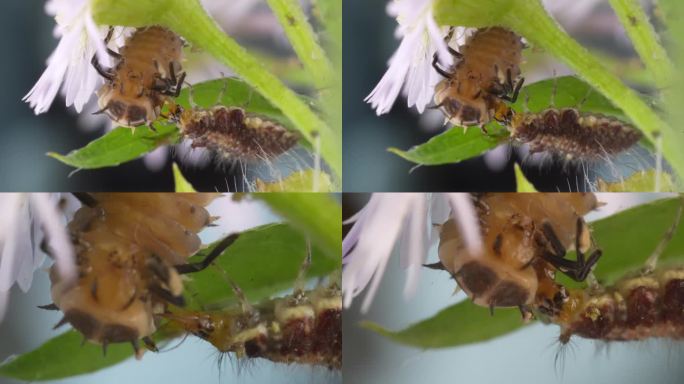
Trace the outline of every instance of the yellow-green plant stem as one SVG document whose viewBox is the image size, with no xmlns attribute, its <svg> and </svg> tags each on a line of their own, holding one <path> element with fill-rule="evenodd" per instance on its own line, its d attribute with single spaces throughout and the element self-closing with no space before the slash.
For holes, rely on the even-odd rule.
<svg viewBox="0 0 684 384">
<path fill-rule="evenodd" d="M 318 89 L 329 87 L 334 80 L 334 71 L 330 62 L 325 52 L 319 44 L 317 38 L 302 9 L 298 0 L 268 0 L 269 5 L 281 23 L 290 43 L 304 67 L 313 79 L 315 85 Z"/>
<path fill-rule="evenodd" d="M 645 135 L 652 143 L 661 136 L 663 154 L 680 177 L 684 176 L 684 151 L 680 150 L 684 142 L 684 133 L 668 125 L 651 109 L 645 104 L 633 90 L 626 86 L 583 47 L 561 30 L 557 24 L 547 13 L 538 0 L 436 0 L 433 12 L 439 25 L 457 25 L 478 28 L 495 25 L 503 26 L 511 29 L 523 36 L 536 46 L 546 49 L 550 53 L 563 61 L 616 106 L 623 110 L 625 114 Z"/>
<path fill-rule="evenodd" d="M 183 37 L 194 46 L 204 50 L 229 67 L 274 105 L 279 108 L 301 133 L 303 137 L 313 145 L 316 141 L 316 137 L 320 138 L 320 147 L 321 155 L 340 178 L 342 173 L 342 154 L 341 135 L 332 130 L 304 101 L 265 68 L 260 62 L 220 29 L 214 20 L 207 14 L 198 0 L 91 0 L 92 13 L 95 21 L 100 24 L 139 27 L 150 25 L 161 25 L 171 29 Z"/>
<path fill-rule="evenodd" d="M 671 84 L 673 75 L 673 66 L 663 46 L 659 43 L 659 39 L 647 16 L 638 0 L 609 0 L 612 6 L 624 27 L 642 61 L 647 69 L 654 78 L 656 86 L 661 89 L 667 87 Z"/>
</svg>

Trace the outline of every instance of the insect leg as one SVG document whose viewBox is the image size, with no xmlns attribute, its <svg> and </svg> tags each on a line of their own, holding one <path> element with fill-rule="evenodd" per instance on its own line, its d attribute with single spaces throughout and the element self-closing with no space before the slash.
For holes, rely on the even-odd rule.
<svg viewBox="0 0 684 384">
<path fill-rule="evenodd" d="M 589 256 L 588 260 L 585 260 L 585 255 L 580 249 L 579 241 L 584 228 L 584 223 L 580 217 L 577 221 L 576 244 L 577 261 L 573 261 L 564 258 L 565 254 L 565 250 L 553 229 L 548 223 L 544 223 L 542 228 L 545 236 L 556 253 L 546 252 L 542 255 L 544 259 L 569 277 L 576 281 L 584 281 L 593 267 L 601 256 L 603 252 L 596 250 Z"/>
<path fill-rule="evenodd" d="M 656 267 L 658 260 L 660 256 L 664 251 L 676 232 L 682 217 L 682 213 L 684 210 L 684 195 L 680 195 L 680 204 L 676 213 L 675 218 L 672 224 L 664 236 L 660 241 L 654 250 L 645 263 L 644 267 L 642 269 L 643 274 L 651 273 Z"/>
<path fill-rule="evenodd" d="M 300 267 L 297 277 L 294 284 L 294 292 L 300 292 L 304 291 L 305 287 L 306 279 L 306 274 L 310 267 L 312 254 L 311 245 L 310 241 L 307 237 L 306 242 L 306 246 L 307 252 L 303 262 Z"/>
<path fill-rule="evenodd" d="M 432 66 L 432 67 L 442 76 L 446 78 L 450 78 L 451 75 L 443 69 L 438 65 L 438 57 L 436 53 L 433 55 Z"/>
<path fill-rule="evenodd" d="M 200 262 L 184 264 L 175 266 L 175 268 L 179 274 L 184 274 L 202 271 L 202 270 L 206 268 L 219 256 L 229 247 L 233 244 L 235 240 L 239 237 L 239 233 L 235 233 L 226 237 Z"/>
<path fill-rule="evenodd" d="M 96 53 L 91 59 L 91 63 L 97 72 L 104 78 L 110 81 L 114 80 L 114 74 L 111 68 L 104 68 L 99 62 L 97 58 L 97 57 Z"/>
</svg>

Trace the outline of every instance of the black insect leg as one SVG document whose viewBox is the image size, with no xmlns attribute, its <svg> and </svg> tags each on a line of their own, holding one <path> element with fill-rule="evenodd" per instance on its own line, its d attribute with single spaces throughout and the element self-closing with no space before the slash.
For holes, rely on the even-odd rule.
<svg viewBox="0 0 684 384">
<path fill-rule="evenodd" d="M 228 236 L 221 241 L 203 260 L 199 262 L 180 265 L 174 266 L 179 274 L 184 274 L 202 271 L 202 270 L 206 268 L 219 256 L 230 246 L 234 243 L 235 240 L 239 237 L 239 233 L 235 233 Z"/>
<path fill-rule="evenodd" d="M 439 68 L 438 61 L 438 57 L 436 53 L 433 55 L 432 66 L 442 77 L 449 78 L 451 77 L 451 74 L 450 74 L 440 67 Z"/>
<path fill-rule="evenodd" d="M 104 68 L 99 62 L 97 58 L 97 57 L 96 53 L 91 59 L 91 63 L 95 69 L 101 76 L 110 81 L 114 79 L 115 74 L 113 72 L 111 68 Z"/>
<path fill-rule="evenodd" d="M 542 256 L 544 259 L 569 277 L 576 281 L 584 281 L 602 254 L 600 250 L 594 250 L 586 260 L 585 255 L 580 249 L 580 241 L 585 225 L 582 219 L 578 217 L 576 231 L 575 243 L 577 257 L 576 261 L 569 260 L 564 258 L 566 251 L 550 224 L 546 221 L 542 226 L 542 230 L 546 239 L 548 240 L 554 252 L 545 252 Z"/>
</svg>

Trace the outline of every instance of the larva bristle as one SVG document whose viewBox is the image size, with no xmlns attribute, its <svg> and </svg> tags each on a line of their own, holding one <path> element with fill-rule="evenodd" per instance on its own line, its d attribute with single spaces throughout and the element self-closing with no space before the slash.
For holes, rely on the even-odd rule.
<svg viewBox="0 0 684 384">
<path fill-rule="evenodd" d="M 235 353 L 238 358 L 264 358 L 274 362 L 289 364 L 293 363 L 322 366 L 332 369 L 340 369 L 342 364 L 341 295 L 338 287 L 320 287 L 312 291 L 299 292 L 293 295 L 262 302 L 255 307 L 255 313 L 243 313 L 241 309 L 236 307 L 218 311 L 191 311 L 175 310 L 164 315 L 173 327 L 178 327 L 209 342 L 222 353 Z"/>
<path fill-rule="evenodd" d="M 76 252 L 78 272 L 77 281 L 62 281 L 54 266 L 50 274 L 52 285 L 51 293 L 55 305 L 64 312 L 66 320 L 88 340 L 105 345 L 114 342 L 129 342 L 133 343 L 152 334 L 156 329 L 154 316 L 163 311 L 167 303 L 183 304 L 183 284 L 175 266 L 183 263 L 200 248 L 201 242 L 197 234 L 209 221 L 210 216 L 204 207 L 220 194 L 206 194 L 195 196 L 177 194 L 137 193 L 133 194 L 93 193 L 82 195 L 90 203 L 77 210 L 68 226 Z"/>
<path fill-rule="evenodd" d="M 288 130 L 275 122 L 249 115 L 242 108 L 218 106 L 207 110 L 199 109 L 190 110 L 185 112 L 180 122 L 181 133 L 186 137 L 192 140 L 192 147 L 205 147 L 218 152 L 223 156 L 231 160 L 256 161 L 273 158 L 285 152 L 295 146 L 299 139 L 299 134 Z"/>
<path fill-rule="evenodd" d="M 652 338 L 684 339 L 684 267 L 670 267 L 646 275 L 626 278 L 598 293 L 575 291 L 559 316 L 550 320 L 560 325 L 562 329 L 560 339 L 562 343 L 567 343 L 572 336 L 612 341 L 642 340 Z"/>
<path fill-rule="evenodd" d="M 528 144 L 532 153 L 541 152 L 548 152 L 562 156 L 567 159 L 596 159 L 609 155 L 613 155 L 629 149 L 639 141 L 642 136 L 641 132 L 630 125 L 615 118 L 595 113 L 581 113 L 577 110 L 572 108 L 559 109 L 551 108 L 538 113 L 524 113 L 516 115 L 509 126 L 512 138 L 518 142 Z"/>
</svg>

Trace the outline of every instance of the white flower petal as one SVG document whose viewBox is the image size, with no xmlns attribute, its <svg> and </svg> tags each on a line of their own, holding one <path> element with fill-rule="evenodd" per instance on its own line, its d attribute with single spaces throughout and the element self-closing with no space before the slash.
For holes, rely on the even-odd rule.
<svg viewBox="0 0 684 384">
<path fill-rule="evenodd" d="M 477 215 L 470 193 L 448 193 L 447 196 L 452 206 L 453 214 L 463 239 L 464 243 L 470 254 L 475 255 L 481 254 L 483 250 L 483 244 Z"/>
<path fill-rule="evenodd" d="M 421 113 L 432 100 L 433 89 L 439 78 L 432 67 L 432 57 L 437 51 L 440 63 L 447 65 L 452 64 L 452 59 L 443 40 L 444 31 L 437 26 L 432 15 L 432 0 L 396 0 L 388 4 L 387 13 L 396 18 L 399 24 L 395 32 L 396 37 L 401 39 L 401 43 L 389 61 L 387 70 L 377 85 L 364 100 L 372 105 L 378 115 L 388 112 L 402 89 L 407 98 L 407 103 L 409 107 L 415 106 Z"/>
<path fill-rule="evenodd" d="M 73 105 L 79 113 L 92 96 L 96 88 L 102 81 L 90 63 L 91 59 L 96 52 L 99 60 L 103 65 L 109 65 L 110 61 L 103 40 L 106 28 L 97 27 L 91 17 L 89 0 L 51 0 L 46 5 L 46 12 L 55 16 L 57 23 L 53 34 L 60 40 L 56 48 L 47 60 L 47 67 L 35 85 L 22 99 L 30 104 L 36 114 L 47 112 L 61 86 L 67 106 Z"/>
<path fill-rule="evenodd" d="M 64 280 L 72 279 L 76 277 L 76 269 L 74 251 L 63 221 L 63 217 L 53 202 L 51 202 L 49 194 L 43 193 L 32 194 L 31 202 L 36 206 L 37 218 L 40 222 L 47 238 L 57 266 L 57 269 Z"/>
</svg>

